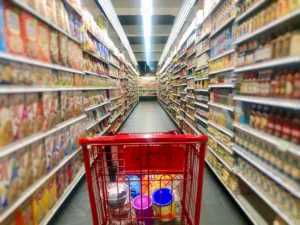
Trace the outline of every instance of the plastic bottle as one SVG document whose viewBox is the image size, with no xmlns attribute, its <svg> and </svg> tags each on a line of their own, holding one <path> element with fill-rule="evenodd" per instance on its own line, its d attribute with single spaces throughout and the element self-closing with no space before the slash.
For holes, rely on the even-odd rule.
<svg viewBox="0 0 300 225">
<path fill-rule="evenodd" d="M 298 145 L 300 144 L 300 110 L 298 110 L 295 114 L 293 120 L 292 120 L 291 137 L 291 142 Z"/>
<path fill-rule="evenodd" d="M 284 96 L 286 92 L 286 73 L 285 71 L 281 73 L 280 78 L 280 96 Z"/>
<path fill-rule="evenodd" d="M 291 135 L 292 121 L 293 116 L 293 112 L 292 110 L 288 110 L 285 117 L 284 116 L 282 131 L 282 139 L 287 140 L 287 141 L 290 140 Z"/>
<path fill-rule="evenodd" d="M 287 76 L 286 81 L 285 96 L 291 98 L 289 97 L 293 97 L 292 96 L 294 89 L 293 85 L 294 77 L 291 71 L 290 71 Z"/>
<path fill-rule="evenodd" d="M 275 116 L 274 131 L 274 135 L 278 137 L 280 137 L 282 132 L 283 118 L 284 113 L 282 109 L 278 109 L 276 114 Z"/>
<path fill-rule="evenodd" d="M 293 98 L 295 98 L 299 99 L 300 97 L 300 73 L 298 72 L 297 72 L 294 77 L 294 87 L 293 94 Z"/>
</svg>

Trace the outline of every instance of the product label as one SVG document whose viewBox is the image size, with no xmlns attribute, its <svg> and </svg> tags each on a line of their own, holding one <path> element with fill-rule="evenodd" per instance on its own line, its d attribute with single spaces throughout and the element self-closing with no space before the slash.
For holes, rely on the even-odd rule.
<svg viewBox="0 0 300 225">
<path fill-rule="evenodd" d="M 20 23 L 18 14 L 10 10 L 6 10 L 6 13 L 5 13 L 7 20 L 7 27 L 11 33 L 16 34 L 14 35 L 19 35 L 20 33 Z"/>
</svg>

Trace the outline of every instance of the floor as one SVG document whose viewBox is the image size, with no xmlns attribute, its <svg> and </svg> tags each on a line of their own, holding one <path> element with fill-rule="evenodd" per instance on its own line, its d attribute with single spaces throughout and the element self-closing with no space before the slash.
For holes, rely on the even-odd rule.
<svg viewBox="0 0 300 225">
<path fill-rule="evenodd" d="M 244 225 L 249 224 L 245 217 L 231 199 L 221 185 L 214 176 L 209 169 L 205 169 L 204 184 L 202 203 L 201 225 Z M 120 131 L 133 132 L 149 132 L 164 131 L 176 129 L 175 125 L 157 101 L 150 101 L 146 102 L 140 102 L 122 127 Z M 89 201 L 85 180 L 83 180 L 66 203 L 62 207 L 59 214 L 52 220 L 50 224 L 55 225 L 92 225 Z"/>
</svg>

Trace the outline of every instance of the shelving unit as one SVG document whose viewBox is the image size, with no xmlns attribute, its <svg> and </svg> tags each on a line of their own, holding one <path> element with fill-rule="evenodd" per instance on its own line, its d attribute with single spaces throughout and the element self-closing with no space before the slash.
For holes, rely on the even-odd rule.
<svg viewBox="0 0 300 225">
<path fill-rule="evenodd" d="M 210 11 L 204 19 L 185 40 L 179 40 L 182 45 L 171 53 L 172 57 L 167 61 L 158 74 L 158 83 L 165 81 L 164 85 L 173 85 L 169 88 L 159 88 L 159 102 L 179 127 L 183 133 L 205 133 L 209 136 L 208 153 L 206 159 L 207 164 L 228 192 L 253 223 L 259 225 L 263 224 L 270 225 L 279 217 L 289 225 L 295 225 L 300 223 L 296 215 L 299 209 L 287 211 L 286 205 L 274 200 L 274 196 L 270 189 L 277 188 L 279 195 L 287 195 L 292 207 L 300 203 L 300 186 L 295 176 L 291 171 L 298 172 L 300 152 L 299 138 L 292 139 L 290 129 L 298 127 L 300 105 L 299 98 L 288 94 L 271 94 L 271 86 L 279 79 L 283 87 L 289 75 L 293 92 L 295 87 L 295 73 L 299 73 L 298 67 L 300 60 L 299 53 L 292 55 L 280 52 L 275 54 L 276 48 L 269 52 L 269 59 L 250 59 L 251 53 L 256 56 L 256 52 L 265 47 L 264 40 L 271 43 L 271 38 L 281 36 L 282 40 L 289 35 L 299 26 L 300 11 L 300 5 L 284 13 L 271 21 L 266 21 L 258 27 L 246 27 L 258 13 L 277 3 L 264 0 L 251 1 L 239 0 L 235 2 L 216 1 Z M 173 69 L 187 60 L 195 60 L 197 66 L 190 65 L 185 69 L 173 73 Z M 258 93 L 261 89 L 251 90 L 256 85 L 262 85 L 264 81 L 270 85 L 267 95 Z M 232 13 L 222 17 L 220 10 L 227 4 L 231 6 Z M 197 54 L 191 54 L 191 45 L 186 44 L 191 39 L 195 39 L 194 46 Z M 177 89 L 183 82 L 176 80 L 186 75 L 186 88 Z M 281 29 L 288 26 L 290 33 L 284 33 Z M 257 43 L 257 49 L 249 49 L 253 43 Z M 236 190 L 232 190 L 230 186 L 234 181 Z M 259 124 L 255 119 L 261 115 L 261 120 Z M 275 126 L 281 128 L 280 132 L 274 130 Z M 245 168 L 245 163 L 251 167 L 251 174 L 249 167 Z M 274 38 L 273 45 L 278 45 Z M 298 125 L 291 125 L 291 120 Z M 217 17 L 221 21 L 214 21 Z M 243 90 L 248 86 L 250 90 Z M 268 187 L 261 184 L 270 184 Z M 245 35 L 242 31 L 249 32 Z M 257 56 L 263 53 L 257 52 Z M 265 123 L 264 127 L 260 124 Z M 265 75 L 266 71 L 270 73 Z M 225 180 L 224 176 L 229 178 Z"/>
<path fill-rule="evenodd" d="M 47 33 L 57 31 L 57 48 L 71 45 L 72 54 L 58 49 L 57 55 L 60 55 L 57 61 L 53 57 L 52 52 L 49 50 L 49 59 L 40 60 L 39 56 L 31 58 L 20 54 L 11 53 L 9 48 L 0 51 L 1 69 L 4 64 L 7 70 L 17 68 L 25 76 L 15 77 L 15 81 L 7 80 L 0 87 L 1 100 L 6 101 L 9 106 L 0 108 L 1 118 L 7 118 L 9 126 L 9 115 L 14 115 L 13 121 L 16 132 L 21 131 L 21 123 L 26 119 L 30 128 L 26 135 L 14 134 L 11 141 L 1 142 L 0 153 L 0 167 L 7 162 L 13 165 L 14 175 L 8 170 L 8 180 L 2 180 L 5 184 L 1 191 L 1 204 L 0 223 L 5 224 L 16 216 L 15 211 L 24 207 L 31 207 L 33 201 L 37 208 L 41 207 L 36 195 L 45 195 L 48 191 L 48 184 L 55 186 L 55 193 L 50 193 L 55 202 L 53 206 L 48 208 L 41 221 L 22 221 L 22 224 L 48 224 L 85 174 L 81 149 L 77 139 L 82 136 L 96 137 L 104 135 L 109 131 L 119 129 L 138 103 L 138 75 L 132 63 L 126 60 L 124 56 L 120 53 L 102 29 L 94 22 L 89 28 L 85 27 L 85 13 L 78 6 L 71 3 L 67 0 L 61 0 L 61 7 L 67 8 L 66 13 L 72 14 L 72 21 L 67 20 L 64 28 L 38 13 L 23 1 L 17 0 L 10 1 L 21 13 L 25 12 L 37 19 L 37 26 L 44 25 Z M 8 203 L 6 199 L 8 191 L 12 182 L 19 177 L 18 171 L 22 169 L 26 171 L 46 170 L 39 176 L 32 174 L 32 182 L 25 187 L 17 196 Z M 26 162 L 20 164 L 21 157 L 33 158 L 32 166 Z M 11 110 L 14 106 L 22 114 L 22 118 L 18 118 Z M 73 21 L 77 21 L 80 28 L 67 24 Z M 34 209 L 32 217 L 26 216 L 31 220 L 35 220 L 36 209 Z M 9 132 L 9 128 L 0 127 L 0 132 Z M 48 161 L 55 156 L 56 163 L 53 165 Z M 97 43 L 99 48 L 94 49 L 91 43 Z M 69 182 L 61 181 L 60 174 Z M 66 43 L 58 43 L 60 39 L 65 39 Z M 65 52 L 67 60 L 65 63 L 63 56 Z M 50 39 L 47 43 L 50 50 Z M 0 16 L 7 16 L 1 12 Z M 37 126 L 39 119 L 41 124 Z M 55 43 L 51 42 L 51 46 Z"/>
</svg>

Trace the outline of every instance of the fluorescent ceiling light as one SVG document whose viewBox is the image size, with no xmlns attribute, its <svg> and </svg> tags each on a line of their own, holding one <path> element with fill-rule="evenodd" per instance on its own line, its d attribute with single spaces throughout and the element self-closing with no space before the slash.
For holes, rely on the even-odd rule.
<svg viewBox="0 0 300 225">
<path fill-rule="evenodd" d="M 119 37 L 127 51 L 131 59 L 132 63 L 136 66 L 138 66 L 137 62 L 130 45 L 126 35 L 122 27 L 118 18 L 115 10 L 110 0 L 98 0 L 98 4 L 99 3 L 108 19 L 114 28 Z"/>
<path fill-rule="evenodd" d="M 173 26 L 169 37 L 163 52 L 160 59 L 159 64 L 160 65 L 161 65 L 167 55 L 170 50 L 170 49 L 178 35 L 189 13 L 191 9 L 195 2 L 195 0 L 185 0 L 183 3 L 177 16 L 175 22 Z"/>
<path fill-rule="evenodd" d="M 141 10 L 143 18 L 143 30 L 145 46 L 146 58 L 147 64 L 149 64 L 150 43 L 151 29 L 151 23 L 152 9 L 153 11 L 152 4 L 152 0 L 141 0 L 142 9 Z"/>
</svg>

